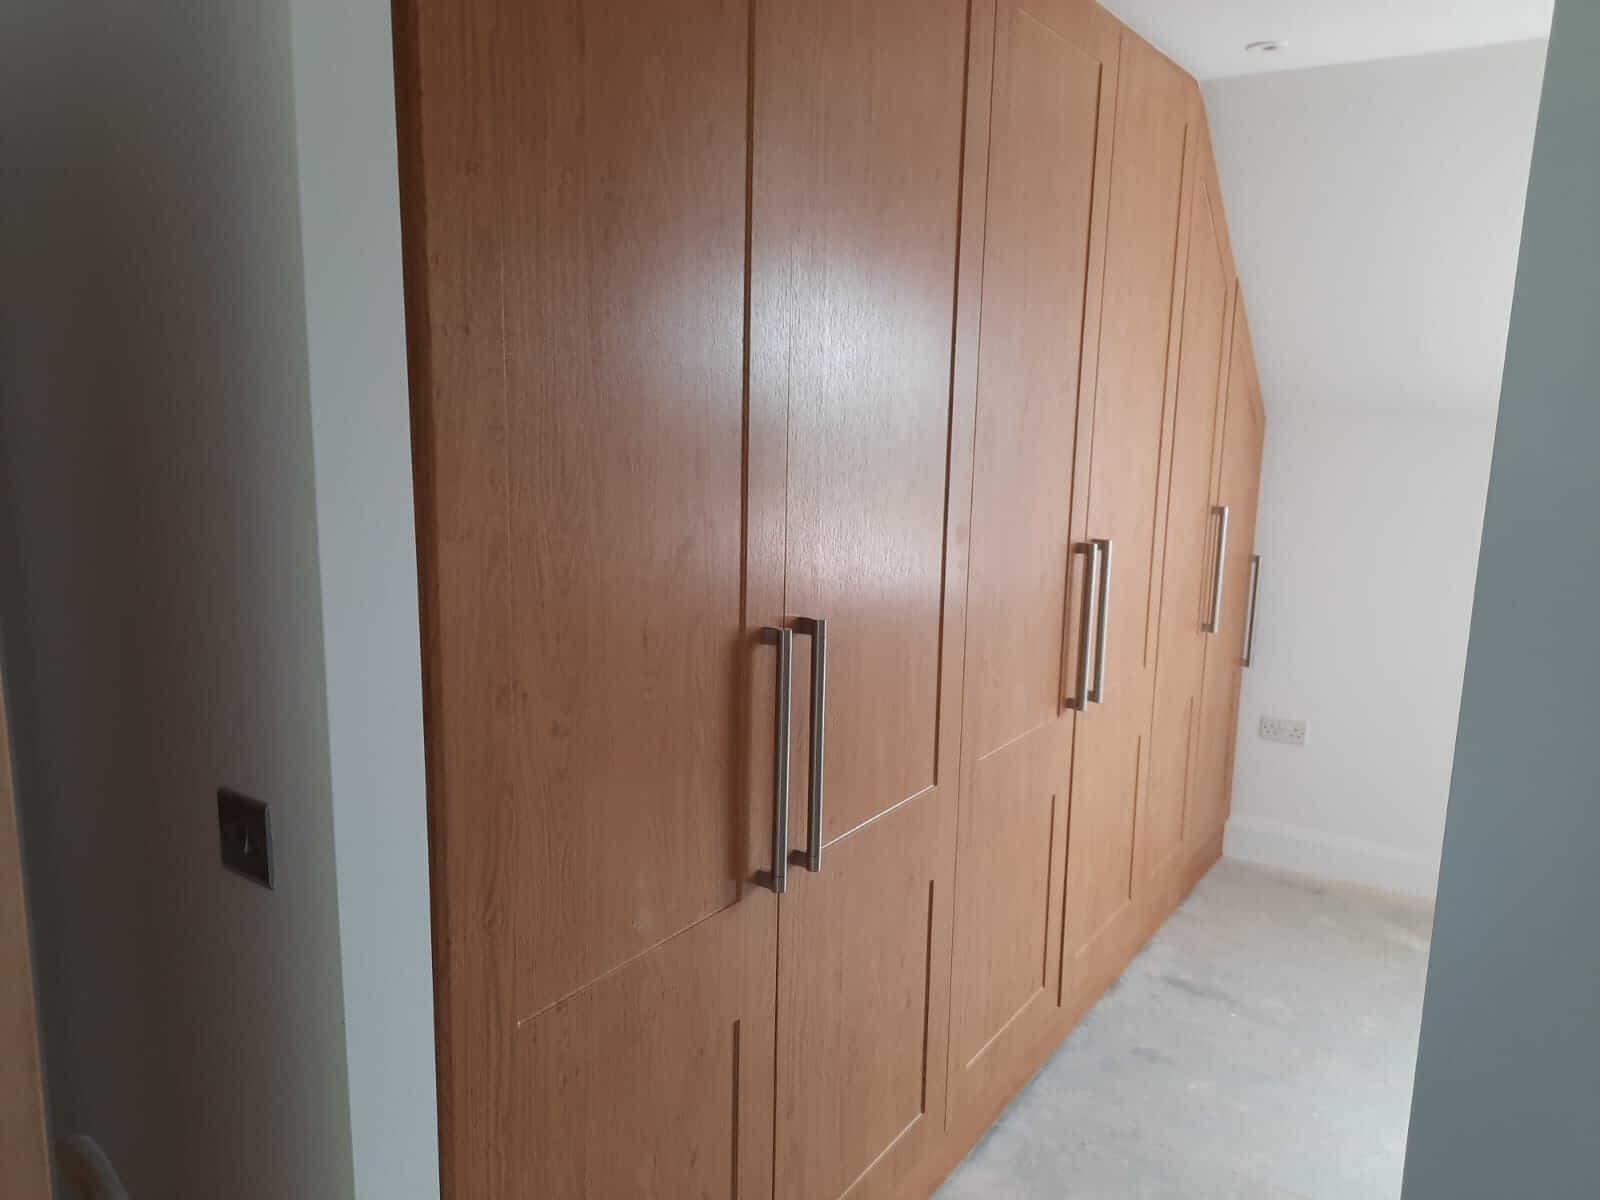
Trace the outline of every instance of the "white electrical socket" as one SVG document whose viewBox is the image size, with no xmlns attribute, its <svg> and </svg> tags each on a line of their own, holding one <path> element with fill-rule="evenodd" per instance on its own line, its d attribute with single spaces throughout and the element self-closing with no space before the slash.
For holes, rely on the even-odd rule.
<svg viewBox="0 0 1600 1200">
<path fill-rule="evenodd" d="M 1305 746 L 1308 739 L 1308 722 L 1304 720 L 1262 716 L 1259 725 L 1259 736 L 1265 740 L 1296 746 Z"/>
</svg>

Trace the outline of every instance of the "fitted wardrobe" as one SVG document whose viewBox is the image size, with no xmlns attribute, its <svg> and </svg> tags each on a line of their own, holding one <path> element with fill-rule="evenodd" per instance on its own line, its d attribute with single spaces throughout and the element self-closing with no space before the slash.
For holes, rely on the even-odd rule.
<svg viewBox="0 0 1600 1200">
<path fill-rule="evenodd" d="M 927 1196 L 1219 855 L 1259 566 L 1251 547 L 1264 416 L 1199 91 L 1191 79 L 1092 3 L 1069 0 L 396 0 L 396 32 L 424 650 L 443 1184 L 449 1200 L 738 1197 L 790 1200 Z"/>
</svg>

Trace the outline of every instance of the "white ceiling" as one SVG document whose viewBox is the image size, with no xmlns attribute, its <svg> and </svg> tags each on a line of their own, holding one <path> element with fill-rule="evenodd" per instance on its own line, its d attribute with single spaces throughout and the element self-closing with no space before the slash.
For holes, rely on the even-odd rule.
<svg viewBox="0 0 1600 1200">
<path fill-rule="evenodd" d="M 1207 79 L 1420 54 L 1549 36 L 1554 0 L 1101 0 L 1104 6 L 1198 78 Z M 1275 53 L 1246 53 L 1245 44 L 1261 40 L 1281 40 L 1285 45 Z"/>
</svg>

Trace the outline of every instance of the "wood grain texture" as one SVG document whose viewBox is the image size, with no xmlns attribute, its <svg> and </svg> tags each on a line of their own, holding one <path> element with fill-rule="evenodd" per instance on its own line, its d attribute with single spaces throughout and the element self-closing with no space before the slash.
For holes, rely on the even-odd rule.
<svg viewBox="0 0 1600 1200">
<path fill-rule="evenodd" d="M 952 331 L 961 324 L 957 293 L 968 12 L 966 0 L 827 0 L 807 5 L 760 3 L 756 9 L 751 319 L 751 406 L 781 396 L 789 414 L 785 606 L 789 617 L 825 617 L 830 623 L 825 843 L 822 875 L 792 872 L 780 916 L 776 1187 L 779 1197 L 893 1196 L 942 1131 L 948 1034 L 948 984 L 966 565 L 965 498 L 970 494 L 973 392 L 952 370 Z M 802 668 L 795 689 L 793 845 L 804 845 L 809 690 Z"/>
<path fill-rule="evenodd" d="M 1099 301 L 1090 284 L 1090 249 L 1103 235 L 1106 210 L 1095 207 L 1096 179 L 1110 168 L 1110 138 L 1100 133 L 1114 93 L 1118 39 L 1115 25 L 1093 4 L 1005 2 L 998 5 L 992 41 L 974 39 L 973 54 L 991 53 L 994 97 L 988 145 L 985 227 L 967 238 L 982 254 L 983 325 L 978 347 L 978 399 L 957 877 L 957 934 L 952 976 L 951 1124 L 959 1128 L 1030 1074 L 1054 1023 L 1073 713 L 1063 702 L 1071 535 L 1070 523 L 1085 306 Z"/>
<path fill-rule="evenodd" d="M 1075 448 L 1079 369 L 1097 146 L 1097 123 L 1105 64 L 1096 46 L 1075 44 L 1019 4 L 1005 4 L 996 40 L 995 103 L 983 284 L 984 329 L 980 344 L 978 426 L 972 510 L 973 540 L 968 622 L 969 750 L 980 758 L 1062 716 L 1064 621 L 1070 540 L 1071 467 Z"/>
<path fill-rule="evenodd" d="M 510 621 L 506 524 L 487 519 L 506 507 L 504 391 L 497 141 L 503 134 L 493 74 L 498 16 L 490 2 L 449 6 L 418 0 L 396 5 L 397 92 L 402 171 L 402 209 L 422 626 L 442 1180 L 444 1196 L 466 1200 L 509 1195 L 515 1170 L 512 1035 L 515 1020 L 509 896 L 512 841 Z"/>
<path fill-rule="evenodd" d="M 1103 939 L 1096 945 L 1087 969 L 1077 978 L 1077 985 L 1057 1011 L 1057 1023 L 1047 1043 L 1036 1052 L 1035 1071 L 1112 985 L 1131 961 L 1221 857 L 1222 839 L 1221 834 L 1184 850 L 1155 885 L 1144 888 L 1132 907 L 1130 919 L 1118 924 L 1116 939 Z M 942 1144 L 920 1164 L 901 1194 L 908 1199 L 929 1197 L 974 1146 L 1015 1093 L 1016 1088 L 997 1094 L 988 1110 L 978 1109 L 970 1120 L 959 1125 L 952 1124 Z"/>
<path fill-rule="evenodd" d="M 0 1180 L 7 1195 L 23 1200 L 45 1200 L 52 1192 L 28 916 L 13 781 L 13 772 L 3 679 L 0 679 Z"/>
<path fill-rule="evenodd" d="M 755 165 L 752 390 L 781 389 L 789 404 L 786 605 L 790 615 L 828 618 L 830 642 L 826 839 L 831 841 L 936 783 L 947 460 L 950 434 L 950 333 L 954 302 L 966 14 L 965 0 L 867 2 L 863 0 L 822 0 L 806 5 L 760 4 L 755 29 Z"/>
<path fill-rule="evenodd" d="M 1231 505 L 1234 516 L 1224 574 L 1225 584 L 1222 631 L 1207 640 L 1201 698 L 1194 796 L 1185 820 L 1184 840 L 1202 840 L 1221 834 L 1229 813 L 1238 723 L 1238 710 L 1247 610 L 1265 428 L 1263 403 L 1241 291 L 1235 287 L 1218 498 L 1218 502 Z"/>
<path fill-rule="evenodd" d="M 774 898 L 768 894 L 716 916 L 529 1021 L 516 1038 L 517 1074 L 526 1084 L 520 1091 L 521 1165 L 514 1197 L 583 1197 L 587 1200 L 634 1200 L 639 1197 L 766 1197 L 771 1191 L 774 988 Z"/>
<path fill-rule="evenodd" d="M 1103 935 L 1117 941 L 1112 924 L 1131 919 L 1139 806 L 1146 789 L 1163 530 L 1156 516 L 1164 510 L 1176 377 L 1176 316 L 1183 304 L 1182 271 L 1188 233 L 1187 200 L 1193 181 L 1191 84 L 1177 67 L 1126 30 L 1122 38 L 1098 367 L 1090 428 L 1078 435 L 1092 445 L 1081 538 L 1111 539 L 1114 551 L 1104 703 L 1092 704 L 1076 721 L 1067 878 L 1063 996 L 1070 994 L 1090 944 Z"/>
<path fill-rule="evenodd" d="M 1208 836 L 1193 831 L 1166 860 L 1130 887 L 1132 896 L 1077 954 L 1071 970 L 1063 972 L 1055 1023 L 1039 1041 L 1024 1048 L 1019 1038 L 1011 1084 L 973 1090 L 971 1103 L 958 1109 L 960 1042 L 953 1043 L 951 1119 L 946 1139 L 935 1156 L 924 1163 L 907 1196 L 927 1195 L 975 1142 L 1018 1088 L 1084 1015 L 1221 854 L 1220 824 Z M 1108 269 L 1108 249 L 1102 228 L 1091 229 L 1088 272 L 1091 297 L 1084 316 L 1083 395 L 1097 395 L 1102 319 L 1110 319 L 1093 294 Z M 1235 273 L 1213 165 L 1206 154 L 1195 155 L 1196 136 L 1190 132 L 1184 177 L 1176 203 L 1187 209 L 1206 186 L 1217 223 L 1212 232 L 1229 282 Z M 1073 479 L 1073 537 L 1080 542 L 1088 536 L 1091 484 L 1106 485 L 1097 468 L 1091 472 L 1095 407 L 1082 403 Z M 1171 465 L 1171 444 L 1177 434 L 1176 389 L 1182 342 L 1169 335 L 1167 347 L 1166 408 L 1161 418 L 1166 440 L 1152 470 L 1162 471 Z M 1167 97 L 1175 109 L 1187 101 L 1203 147 L 1209 147 L 1196 86 L 1169 69 Z M 1149 302 L 1185 305 L 1188 272 L 1176 272 L 1169 292 L 1152 285 Z M 1153 573 L 1159 578 L 1166 555 L 1179 549 L 1163 526 L 1152 539 Z M 1214 483 L 1219 479 L 1223 437 L 1218 414 L 1208 475 Z M 1181 225 L 1172 239 L 1176 261 L 1186 260 L 1189 228 Z M 1094 753 L 1085 743 L 1089 723 L 1080 716 L 1074 754 Z M 1097 205 L 1110 202 L 1110 171 L 1097 181 Z M 1115 105 L 1105 105 L 1103 143 L 1111 144 Z M 1232 289 L 1224 296 L 1223 325 L 1233 327 Z M 1164 513 L 1171 477 L 1157 492 L 1157 511 Z M 972 856 L 964 854 L 957 874 L 962 885 Z M 952 977 L 953 994 L 961 989 L 959 964 Z M 1071 637 L 1067 649 L 1069 678 L 1074 663 Z M 965 806 L 974 794 L 963 785 L 962 801 Z M 1025 864 L 1030 860 L 1013 849 L 1014 862 Z M 1081 586 L 1081 570 L 1075 566 L 1073 587 Z M 1008 1040 L 1001 1037 L 989 1051 L 989 1057 Z M 1165 589 L 1155 589 L 1154 600 L 1160 606 Z M 1120 349 L 1111 341 L 1104 350 L 1115 355 Z M 964 826 L 962 847 L 965 852 L 969 835 Z M 1108 19 L 1114 34 L 1121 26 Z M 1231 747 L 1231 732 L 1222 740 Z M 975 530 L 974 563 L 978 555 Z"/>
<path fill-rule="evenodd" d="M 940 1142 L 944 1126 L 950 936 L 950 864 L 954 819 L 953 791 L 947 789 L 896 810 L 831 848 L 822 875 L 796 874 L 783 901 L 778 1010 L 776 1196 L 781 1200 L 899 1197 L 918 1165 Z"/>
<path fill-rule="evenodd" d="M 756 11 L 751 394 L 782 394 L 789 412 L 786 605 L 792 617 L 825 617 L 830 623 L 826 842 L 936 784 L 945 572 L 945 509 L 951 421 L 951 349 L 959 201 L 967 0 L 818 0 L 810 4 L 764 3 Z M 807 743 L 803 720 L 797 724 L 797 755 Z"/>
<path fill-rule="evenodd" d="M 532 1071 L 562 1056 L 537 1039 L 538 1017 L 566 998 L 561 1045 L 646 1041 L 656 999 L 728 1013 L 756 1036 L 772 1017 L 751 1006 L 743 970 L 706 972 L 702 945 L 748 946 L 721 926 L 766 920 L 768 988 L 777 904 L 749 888 L 771 830 L 772 656 L 754 631 L 781 618 L 783 412 L 746 404 L 744 375 L 749 214 L 750 9 L 725 0 L 406 1 L 396 10 L 424 640 L 444 1188 L 453 1199 L 544 1193 L 525 1169 L 530 1145 L 572 1153 L 545 1160 L 550 1178 L 585 1177 L 596 1149 L 539 1100 L 550 1080 Z M 656 1106 L 649 1131 L 626 1083 L 600 1071 L 590 1103 L 634 1113 L 628 1135 L 647 1145 L 698 1144 L 709 1114 Z M 677 1079 L 707 1051 L 699 1030 L 634 1057 L 640 1069 Z M 741 1123 L 771 1126 L 771 1087 L 740 1089 Z"/>
<path fill-rule="evenodd" d="M 755 865 L 746 861 L 740 781 L 742 672 L 750 657 L 743 638 L 743 399 L 747 34 L 743 10 L 720 0 L 671 0 L 646 6 L 620 0 L 515 6 L 502 43 L 522 49 L 518 69 L 506 72 L 506 106 L 517 119 L 502 152 L 506 185 L 501 263 L 506 320 L 505 405 L 517 802 L 515 898 L 518 1016 L 523 1019 L 732 902 Z"/>
<path fill-rule="evenodd" d="M 1194 192 L 1182 326 L 1177 398 L 1167 500 L 1161 612 L 1151 730 L 1150 774 L 1139 834 L 1140 880 L 1162 873 L 1181 846 L 1199 751 L 1200 696 L 1208 636 L 1204 629 L 1211 617 L 1220 524 L 1214 508 L 1213 458 L 1222 423 L 1224 366 L 1233 287 L 1223 221 L 1209 167 L 1209 151 L 1201 138 L 1201 175 Z"/>
<path fill-rule="evenodd" d="M 1139 808 L 1150 791 L 1167 573 L 1191 570 L 1189 536 L 1161 519 L 1233 460 L 1217 435 L 1205 470 L 1192 462 L 1187 351 L 1173 314 L 1215 281 L 1190 261 L 1188 213 L 1215 174 L 1197 169 L 1194 85 L 1087 0 L 692 0 L 399 0 L 396 25 L 424 640 L 444 1181 L 447 1200 L 525 1196 L 923 1196 L 1214 857 L 1220 821 L 1197 800 L 1178 848 L 1156 857 L 1172 814 Z M 804 615 L 830 620 L 827 850 L 819 877 L 797 870 L 782 901 L 750 885 L 770 854 L 774 654 L 758 630 Z M 1117 539 L 1108 703 L 1076 718 L 1061 703 L 1076 640 L 1083 539 Z M 801 640 L 794 690 L 792 843 L 803 845 L 808 696 Z M 1207 653 L 1196 726 L 1238 697 Z M 1233 274 L 1219 207 L 1209 231 Z"/>
<path fill-rule="evenodd" d="M 946 1139 L 935 1156 L 924 1163 L 907 1196 L 927 1195 L 971 1147 L 1019 1086 L 1087 1012 L 1221 854 L 1222 838 L 1220 818 L 1209 833 L 1190 828 L 1178 848 L 1132 887 L 1132 896 L 1077 953 L 1071 970 L 1063 972 L 1055 1026 L 1038 1043 L 1019 1054 L 1013 1083 L 976 1096 L 972 1105 L 957 1118 L 957 1048 L 952 1058 L 952 1117 Z M 1221 257 L 1223 276 L 1229 283 L 1224 299 L 1222 344 L 1233 348 L 1231 329 L 1242 322 L 1242 306 L 1235 305 L 1234 267 L 1215 174 L 1195 84 L 1172 73 L 1168 97 L 1175 108 L 1183 103 L 1182 93 L 1188 94 L 1192 118 L 1197 116 L 1202 154 L 1194 155 L 1195 135 L 1191 132 L 1179 202 L 1185 210 L 1206 189 L 1215 221 L 1213 258 Z M 1074 538 L 1080 541 L 1087 536 L 1091 483 L 1105 484 L 1097 472 L 1091 477 L 1095 409 L 1090 404 L 1082 404 L 1073 483 Z M 1169 336 L 1167 351 L 1167 406 L 1162 418 L 1166 441 L 1155 471 L 1171 465 L 1171 443 L 1177 436 L 1176 388 L 1182 343 Z M 1102 308 L 1092 298 L 1085 313 L 1085 340 L 1082 369 L 1085 395 L 1096 394 Z M 1090 289 L 1108 271 L 1106 239 L 1092 230 L 1089 255 Z M 1223 433 L 1220 411 L 1216 417 L 1208 476 L 1221 494 Z M 1188 273 L 1182 271 L 1164 297 L 1154 285 L 1150 290 L 1152 304 L 1165 300 L 1183 309 L 1187 295 Z M 1153 539 L 1152 561 L 1162 565 L 1168 552 L 1177 553 L 1177 537 L 1161 529 Z M 1258 387 L 1245 389 L 1248 408 L 1259 428 L 1262 412 Z M 1176 257 L 1186 260 L 1190 229 L 1183 225 L 1173 239 Z M 1089 722 L 1080 717 L 1073 754 L 1094 753 L 1085 743 Z M 1228 715 L 1222 736 L 1210 735 L 1212 745 L 1231 747 L 1235 714 Z M 1239 477 L 1250 489 L 1259 486 L 1259 449 L 1254 467 L 1246 465 Z M 1110 143 L 1113 108 L 1107 105 L 1105 141 Z M 1224 355 L 1224 371 L 1233 357 L 1248 357 L 1247 353 Z M 1110 172 L 1096 187 L 1103 188 L 1109 193 Z M 960 989 L 959 972 L 953 974 L 952 991 Z M 1161 603 L 1165 589 L 1156 589 L 1155 601 Z M 1210 661 L 1208 657 L 1206 683 L 1210 687 Z M 1116 345 L 1108 345 L 1106 353 L 1117 353 Z M 1156 493 L 1164 504 L 1167 492 Z M 963 803 L 972 795 L 964 789 Z M 1026 860 L 1014 851 L 1016 862 Z"/>
<path fill-rule="evenodd" d="M 958 854 L 958 954 L 951 992 L 955 1023 L 950 1059 L 956 1120 L 993 1087 L 1015 1086 L 1011 1071 L 1051 1026 L 1060 951 L 1059 920 L 1068 810 L 1065 730 L 1052 737 L 1039 736 L 1012 743 L 976 767 L 965 802 Z"/>
</svg>

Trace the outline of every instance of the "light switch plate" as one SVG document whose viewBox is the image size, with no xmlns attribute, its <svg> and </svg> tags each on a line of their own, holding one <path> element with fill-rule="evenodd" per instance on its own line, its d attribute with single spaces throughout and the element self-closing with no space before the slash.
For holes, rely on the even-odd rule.
<svg viewBox="0 0 1600 1200">
<path fill-rule="evenodd" d="M 269 889 L 274 888 L 269 813 L 266 803 L 221 787 L 217 794 L 221 857 L 225 867 Z"/>
<path fill-rule="evenodd" d="M 1264 740 L 1295 746 L 1303 746 L 1307 744 L 1308 736 L 1308 722 L 1304 720 L 1262 716 L 1259 725 L 1259 736 Z"/>
</svg>

